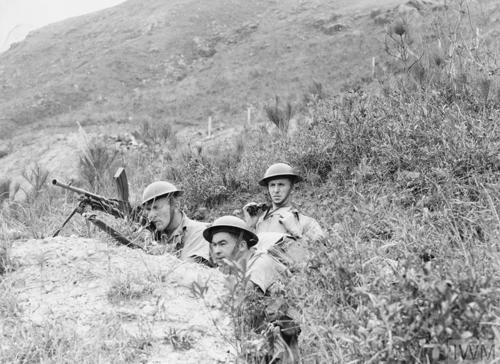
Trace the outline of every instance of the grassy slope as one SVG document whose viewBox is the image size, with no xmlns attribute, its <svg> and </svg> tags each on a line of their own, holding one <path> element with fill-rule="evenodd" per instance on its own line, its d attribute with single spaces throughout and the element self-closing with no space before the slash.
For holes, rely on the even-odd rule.
<svg viewBox="0 0 500 364">
<path fill-rule="evenodd" d="M 263 103 L 270 101 L 276 93 L 284 98 L 297 98 L 314 78 L 333 88 L 369 72 L 370 58 L 382 50 L 380 42 L 374 39 L 384 28 L 375 25 L 372 19 L 356 17 L 357 10 L 344 7 L 350 2 L 298 1 L 237 1 L 233 0 L 164 2 L 159 0 L 141 1 L 131 0 L 116 7 L 48 26 L 31 34 L 28 38 L 0 56 L 0 124 L 6 130 L 29 124 L 54 125 L 73 125 L 74 119 L 90 124 L 102 121 L 127 122 L 129 116 L 174 121 L 183 124 L 197 124 L 211 113 L 221 119 L 242 118 L 247 105 L 254 104 L 260 110 Z M 328 35 L 323 32 L 320 25 L 329 23 L 347 25 L 348 29 Z M 350 15 L 337 14 L 343 10 Z"/>
</svg>

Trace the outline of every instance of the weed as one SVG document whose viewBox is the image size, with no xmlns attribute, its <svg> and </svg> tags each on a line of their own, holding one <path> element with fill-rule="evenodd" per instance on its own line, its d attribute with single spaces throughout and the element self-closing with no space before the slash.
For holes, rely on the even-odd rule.
<svg viewBox="0 0 500 364">
<path fill-rule="evenodd" d="M 0 291 L 1 295 L 0 304 L 0 317 L 4 323 L 10 320 L 9 324 L 19 318 L 22 312 L 18 299 L 12 288 L 12 281 L 5 279 L 0 281 Z"/>
<path fill-rule="evenodd" d="M 175 149 L 176 139 L 171 124 L 169 123 L 151 122 L 147 120 L 143 120 L 139 132 L 140 137 L 144 142 L 147 146 L 159 145 L 163 145 L 168 142 L 172 144 Z"/>
<path fill-rule="evenodd" d="M 23 178 L 27 181 L 30 186 L 29 190 L 24 190 L 26 197 L 28 203 L 32 203 L 38 199 L 43 191 L 47 186 L 47 181 L 49 174 L 48 170 L 42 167 L 38 164 L 36 164 L 30 168 L 24 170 L 22 174 Z"/>
<path fill-rule="evenodd" d="M 174 328 L 170 328 L 167 334 L 166 332 L 164 339 L 164 343 L 171 344 L 175 351 L 184 351 L 189 350 L 193 348 L 195 343 L 195 339 L 187 332 L 182 330 L 178 330 Z"/>
<path fill-rule="evenodd" d="M 112 167 L 118 155 L 118 151 L 109 147 L 101 142 L 97 141 L 93 141 L 82 154 L 79 161 L 80 173 L 82 177 L 88 184 L 92 190 L 98 191 L 103 189 L 108 184 L 107 181 L 112 179 L 110 177 L 112 173 Z"/>
<path fill-rule="evenodd" d="M 326 99 L 328 95 L 326 93 L 321 82 L 313 81 L 311 85 L 309 87 L 306 93 L 304 93 L 303 98 L 303 104 L 307 106 L 307 105 L 311 105 L 317 102 L 318 101 Z"/>
<path fill-rule="evenodd" d="M 97 324 L 90 327 L 86 333 L 78 332 L 73 322 L 66 322 L 61 319 L 47 321 L 37 325 L 24 322 L 15 324 L 3 321 L 3 330 L 2 345 L 0 349 L 0 356 L 5 363 L 19 362 L 23 363 L 46 362 L 75 362 L 89 363 L 103 361 L 111 363 L 133 363 L 144 358 L 144 350 L 136 338 L 130 336 L 122 329 L 119 320 L 111 316 L 100 318 Z"/>
<path fill-rule="evenodd" d="M 128 276 L 118 278 L 113 281 L 107 293 L 108 300 L 113 303 L 114 303 L 126 300 L 131 300 L 138 299 L 145 296 L 153 293 L 154 287 L 151 282 L 143 280 L 139 277 L 134 277 L 130 275 L 126 275 Z"/>
<path fill-rule="evenodd" d="M 0 206 L 2 205 L 3 201 L 7 200 L 9 197 L 11 181 L 10 179 L 3 179 L 1 180 L 0 181 Z"/>
<path fill-rule="evenodd" d="M 410 57 L 416 54 L 410 49 L 409 45 L 410 41 L 409 36 L 408 25 L 404 19 L 398 19 L 392 26 L 387 29 L 385 40 L 385 49 L 386 53 L 393 57 L 402 63 L 404 68 L 404 72 L 408 71 L 411 66 L 409 65 Z"/>
<path fill-rule="evenodd" d="M 273 106 L 266 105 L 264 108 L 269 121 L 271 121 L 281 132 L 285 133 L 288 131 L 289 123 L 293 115 L 293 108 L 290 102 L 287 102 L 284 108 L 282 109 L 279 104 L 280 104 L 278 95 L 275 99 L 275 105 Z"/>
<path fill-rule="evenodd" d="M 9 252 L 9 248 L 8 243 L 2 240 L 0 244 L 0 276 L 6 273 L 9 269 L 10 265 Z"/>
<path fill-rule="evenodd" d="M 226 279 L 227 294 L 219 298 L 222 309 L 228 314 L 232 321 L 234 337 L 228 337 L 222 334 L 228 343 L 235 349 L 237 358 L 242 360 L 246 363 L 272 362 L 281 358 L 290 349 L 282 337 L 280 329 L 275 322 L 283 317 L 283 313 L 288 309 L 290 300 L 281 293 L 265 296 L 250 283 L 246 266 L 241 267 L 235 265 L 222 268 L 228 275 Z M 208 289 L 207 282 L 193 282 L 191 289 L 192 293 L 198 298 L 203 299 Z M 217 324 L 213 322 L 217 329 Z"/>
</svg>

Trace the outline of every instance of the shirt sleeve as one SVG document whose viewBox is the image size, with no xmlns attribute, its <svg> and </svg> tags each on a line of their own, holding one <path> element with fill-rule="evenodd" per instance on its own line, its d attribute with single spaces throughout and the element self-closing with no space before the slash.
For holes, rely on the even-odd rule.
<svg viewBox="0 0 500 364">
<path fill-rule="evenodd" d="M 194 260 L 198 257 L 202 258 L 207 261 L 210 261 L 209 248 L 209 244 L 204 238 L 202 233 L 205 227 L 202 223 L 191 226 L 189 226 L 185 236 L 184 246 L 182 250 L 181 259 L 186 260 Z"/>
<path fill-rule="evenodd" d="M 260 288 L 265 293 L 272 284 L 281 279 L 286 270 L 286 268 L 266 253 L 260 252 L 254 255 L 249 261 L 247 268 L 247 276 L 249 280 Z"/>
<path fill-rule="evenodd" d="M 322 240 L 326 238 L 326 236 L 324 232 L 317 221 L 312 218 L 307 216 L 301 215 L 301 218 L 304 223 L 303 232 L 303 238 L 308 242 L 317 242 Z"/>
</svg>

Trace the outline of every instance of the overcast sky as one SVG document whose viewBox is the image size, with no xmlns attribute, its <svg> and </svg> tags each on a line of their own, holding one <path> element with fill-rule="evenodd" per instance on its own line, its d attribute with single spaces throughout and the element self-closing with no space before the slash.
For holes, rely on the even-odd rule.
<svg viewBox="0 0 500 364">
<path fill-rule="evenodd" d="M 115 5 L 125 0 L 0 0 L 0 52 L 6 50 L 12 42 L 18 41 L 23 39 L 29 31 L 57 21 L 95 11 Z"/>
</svg>

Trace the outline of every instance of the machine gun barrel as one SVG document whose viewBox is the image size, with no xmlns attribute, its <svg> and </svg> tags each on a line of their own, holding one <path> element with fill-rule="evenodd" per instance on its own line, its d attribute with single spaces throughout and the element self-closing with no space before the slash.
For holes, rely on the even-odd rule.
<svg viewBox="0 0 500 364">
<path fill-rule="evenodd" d="M 131 208 L 127 201 L 121 201 L 113 199 L 109 199 L 103 196 L 66 184 L 60 182 L 53 178 L 52 184 L 68 190 L 79 194 L 83 196 L 81 202 L 84 202 L 94 210 L 101 211 L 112 215 L 118 218 L 123 218 L 130 213 Z"/>
<path fill-rule="evenodd" d="M 104 197 L 85 190 L 72 186 L 68 184 L 60 183 L 62 182 L 57 181 L 57 179 L 52 179 L 52 184 L 74 192 L 80 194 L 87 196 L 92 197 L 98 200 L 108 200 Z"/>
</svg>

